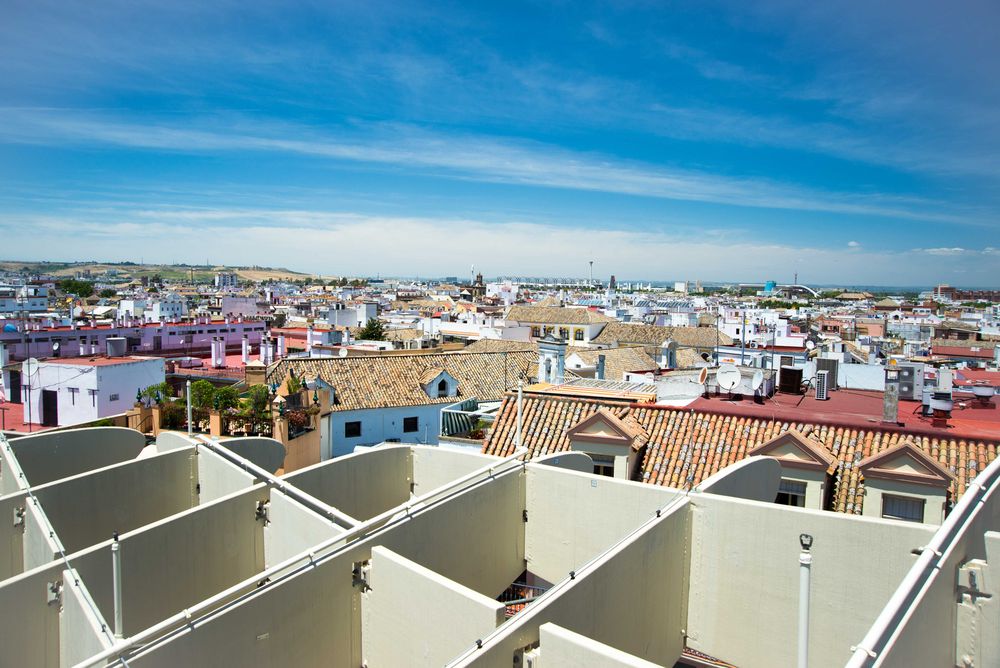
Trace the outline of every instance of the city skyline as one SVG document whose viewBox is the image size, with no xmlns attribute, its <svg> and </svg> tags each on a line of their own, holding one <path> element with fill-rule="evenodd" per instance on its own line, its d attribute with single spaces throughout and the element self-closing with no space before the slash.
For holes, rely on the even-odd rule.
<svg viewBox="0 0 1000 668">
<path fill-rule="evenodd" d="M 465 275 L 472 263 L 493 274 L 584 276 L 587 258 L 596 257 L 606 275 L 734 281 L 790 280 L 794 272 L 809 284 L 990 286 L 999 269 L 997 180 L 1000 143 L 996 110 L 1000 50 L 988 34 L 998 11 L 987 3 L 971 4 L 960 14 L 929 3 L 802 6 L 777 2 L 739 6 L 504 5 L 504 9 L 395 4 L 304 6 L 289 10 L 268 3 L 200 5 L 180 2 L 163 8 L 153 3 L 109 3 L 83 7 L 38 3 L 13 5 L 0 28 L 0 230 L 7 255 L 62 260 L 97 257 L 121 261 L 143 255 L 147 261 L 214 262 L 279 266 L 316 273 Z"/>
</svg>

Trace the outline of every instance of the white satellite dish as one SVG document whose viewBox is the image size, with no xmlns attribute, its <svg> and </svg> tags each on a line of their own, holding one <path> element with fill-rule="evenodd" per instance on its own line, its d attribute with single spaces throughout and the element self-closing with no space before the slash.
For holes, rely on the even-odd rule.
<svg viewBox="0 0 1000 668">
<path fill-rule="evenodd" d="M 729 364 L 725 364 L 720 367 L 716 374 L 716 380 L 719 387 L 725 390 L 730 391 L 738 385 L 741 379 L 741 373 L 735 365 Z"/>
<path fill-rule="evenodd" d="M 341 348 L 338 352 L 339 357 L 343 358 L 348 356 L 348 350 L 345 348 Z"/>
<path fill-rule="evenodd" d="M 703 367 L 700 371 L 698 375 L 697 380 L 698 384 L 704 385 L 706 383 L 708 376 L 708 367 Z"/>
<path fill-rule="evenodd" d="M 757 391 L 762 386 L 764 379 L 764 375 L 761 370 L 757 370 L 754 374 L 751 381 L 751 389 Z"/>
<path fill-rule="evenodd" d="M 811 350 L 815 348 L 815 344 L 816 343 L 811 340 L 807 340 L 805 346 L 808 350 Z"/>
</svg>

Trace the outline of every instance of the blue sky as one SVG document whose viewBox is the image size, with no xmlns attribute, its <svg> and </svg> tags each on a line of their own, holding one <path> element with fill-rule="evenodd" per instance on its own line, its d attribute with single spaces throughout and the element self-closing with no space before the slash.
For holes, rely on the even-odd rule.
<svg viewBox="0 0 1000 668">
<path fill-rule="evenodd" d="M 1000 8 L 996 3 L 856 2 L 397 3 L 359 2 L 58 2 L 7 0 L 0 9 L 0 257 L 24 259 L 128 259 L 273 265 L 328 274 L 465 275 L 473 263 L 487 274 L 585 275 L 591 257 L 598 276 L 717 280 L 799 280 L 812 283 L 997 285 L 1000 281 L 1000 40 L 994 39 Z"/>
</svg>

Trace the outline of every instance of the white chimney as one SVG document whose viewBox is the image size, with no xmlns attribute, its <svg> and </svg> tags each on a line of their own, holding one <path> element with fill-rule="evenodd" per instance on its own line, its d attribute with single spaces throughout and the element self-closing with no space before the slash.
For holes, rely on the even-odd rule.
<svg viewBox="0 0 1000 668">
<path fill-rule="evenodd" d="M 313 340 L 312 333 L 313 335 L 313 327 L 310 323 L 307 330 L 306 349 L 307 354 L 311 356 Z"/>
<path fill-rule="evenodd" d="M 286 356 L 286 340 L 284 334 L 279 334 L 277 338 L 277 357 L 282 358 Z"/>
<path fill-rule="evenodd" d="M 242 360 L 243 364 L 248 364 L 250 360 L 250 348 L 248 336 L 245 333 L 242 338 L 242 346 L 241 350 L 242 356 Z"/>
</svg>

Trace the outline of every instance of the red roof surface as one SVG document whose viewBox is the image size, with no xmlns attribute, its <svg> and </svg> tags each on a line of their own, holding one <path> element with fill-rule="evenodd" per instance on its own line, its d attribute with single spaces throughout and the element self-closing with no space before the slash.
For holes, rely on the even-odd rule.
<svg viewBox="0 0 1000 668">
<path fill-rule="evenodd" d="M 81 356 L 83 357 L 60 358 L 46 358 L 43 363 L 50 364 L 84 366 L 97 367 L 112 366 L 158 360 L 162 361 L 162 358 L 154 357 L 127 356 L 123 357 L 91 356 Z"/>
<path fill-rule="evenodd" d="M 0 430 L 4 431 L 21 432 L 29 432 L 29 426 L 24 421 L 24 415 L 25 405 L 12 403 L 8 402 L 0 403 Z M 44 431 L 51 428 L 36 424 L 31 424 L 30 429 L 32 433 Z"/>
<path fill-rule="evenodd" d="M 738 401 L 731 401 L 725 396 L 698 399 L 687 407 L 700 411 L 730 415 L 758 417 L 786 421 L 809 421 L 845 427 L 867 429 L 876 428 L 888 431 L 901 431 L 956 438 L 1000 439 L 1000 409 L 995 398 L 987 405 L 983 405 L 964 393 L 957 393 L 951 419 L 938 421 L 920 415 L 921 402 L 899 400 L 898 425 L 882 423 L 883 392 L 842 389 L 830 392 L 828 401 L 817 400 L 812 393 L 801 395 L 777 393 L 759 405 L 751 397 Z"/>
</svg>

